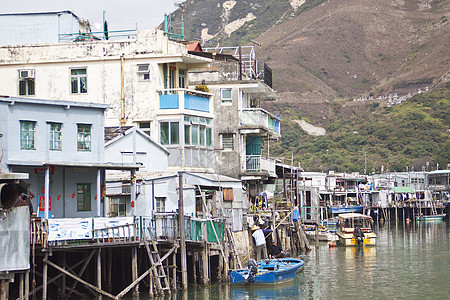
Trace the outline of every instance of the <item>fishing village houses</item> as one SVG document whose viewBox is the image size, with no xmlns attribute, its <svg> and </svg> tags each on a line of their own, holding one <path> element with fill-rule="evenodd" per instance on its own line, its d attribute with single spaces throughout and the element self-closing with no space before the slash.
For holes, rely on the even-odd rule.
<svg viewBox="0 0 450 300">
<path fill-rule="evenodd" d="M 319 222 L 333 216 L 333 209 L 348 205 L 360 205 L 364 212 L 379 220 L 412 218 L 423 210 L 442 209 L 449 199 L 449 171 L 370 174 L 306 172 L 290 160 L 271 156 L 270 145 L 281 137 L 281 117 L 262 108 L 262 103 L 278 97 L 272 86 L 272 72 L 268 66 L 260 67 L 253 46 L 203 49 L 199 42 L 187 42 L 168 31 L 146 30 L 92 33 L 89 23 L 69 11 L 26 14 L 0 14 L 0 32 L 6 31 L 0 39 L 0 193 L 0 299 L 96 296 L 118 299 L 130 294 L 167 295 L 177 288 L 186 289 L 189 284 L 206 284 L 228 280 L 228 269 L 243 267 L 254 254 L 250 228 L 255 225 L 274 230 L 267 238 L 268 243 L 276 239 L 287 251 L 305 250 L 310 247 L 302 225 L 315 226 L 316 239 Z M 292 222 L 295 209 L 300 213 L 300 222 Z"/>
<path fill-rule="evenodd" d="M 71 24 L 74 35 L 51 33 L 58 36 L 58 43 L 47 36 L 29 43 L 22 40 L 0 47 L 0 74 L 5 80 L 0 83 L 2 116 L 1 123 L 2 171 L 2 214 L 19 222 L 22 230 L 22 243 L 4 253 L 15 259 L 5 267 L 0 267 L 2 294 L 27 298 L 39 294 L 44 299 L 55 293 L 66 296 L 91 293 L 119 299 L 130 292 L 136 295 L 144 287 L 149 294 L 169 293 L 175 287 L 186 288 L 188 283 L 207 283 L 226 279 L 228 269 L 242 266 L 240 257 L 248 260 L 252 250 L 247 221 L 248 205 L 262 199 L 263 183 L 277 178 L 280 167 L 275 160 L 262 155 L 262 140 L 278 139 L 280 135 L 280 119 L 260 108 L 260 102 L 275 97 L 275 91 L 242 68 L 238 58 L 227 55 L 233 66 L 219 70 L 215 76 L 227 78 L 229 82 L 224 85 L 208 78 L 208 68 L 217 69 L 211 54 L 190 53 L 186 44 L 169 39 L 167 32 L 156 30 L 137 31 L 122 38 L 97 38 L 84 29 L 87 23 L 69 12 L 7 15 L 8 21 L 29 19 L 31 28 L 36 17 L 62 29 L 64 22 Z M 21 216 L 31 214 L 31 219 L 26 222 L 12 213 L 17 210 L 16 198 L 28 205 L 21 209 Z M 14 227 L 1 227 L 7 235 L 1 245 L 12 244 Z M 6 187 L 13 189 L 12 196 L 3 203 Z M 196 88 L 210 84 L 211 90 Z M 263 208 L 269 209 L 266 195 Z M 28 233 L 30 245 L 24 240 Z M 80 28 L 73 28 L 78 21 Z"/>
</svg>

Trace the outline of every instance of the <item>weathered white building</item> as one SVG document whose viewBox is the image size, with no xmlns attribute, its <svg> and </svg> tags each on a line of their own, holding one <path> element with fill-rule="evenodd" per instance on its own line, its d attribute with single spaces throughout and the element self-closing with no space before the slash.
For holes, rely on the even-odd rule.
<svg viewBox="0 0 450 300">
<path fill-rule="evenodd" d="M 107 126 L 134 125 L 142 129 L 158 142 L 166 146 L 169 153 L 169 166 L 175 170 L 197 171 L 206 169 L 213 170 L 213 127 L 214 109 L 210 94 L 188 89 L 189 83 L 189 70 L 194 67 L 207 65 L 212 60 L 188 54 L 186 45 L 168 40 L 162 31 L 154 30 L 137 31 L 134 38 L 118 40 L 87 41 L 52 44 L 7 46 L 0 47 L 0 76 L 5 79 L 0 83 L 0 89 L 4 95 L 31 98 L 42 98 L 54 100 L 65 99 L 72 101 L 105 103 L 110 105 L 105 121 Z"/>
</svg>

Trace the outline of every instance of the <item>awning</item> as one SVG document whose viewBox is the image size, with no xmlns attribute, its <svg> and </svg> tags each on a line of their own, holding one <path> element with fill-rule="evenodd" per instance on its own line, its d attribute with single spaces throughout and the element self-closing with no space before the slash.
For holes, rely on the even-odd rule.
<svg viewBox="0 0 450 300">
<path fill-rule="evenodd" d="M 393 187 L 392 190 L 396 193 L 414 193 L 414 190 L 410 187 Z"/>
</svg>

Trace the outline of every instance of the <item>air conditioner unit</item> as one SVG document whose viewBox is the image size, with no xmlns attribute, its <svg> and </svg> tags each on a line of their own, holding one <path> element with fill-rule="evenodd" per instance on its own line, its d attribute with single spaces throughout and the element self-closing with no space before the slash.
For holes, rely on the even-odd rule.
<svg viewBox="0 0 450 300">
<path fill-rule="evenodd" d="M 35 70 L 19 70 L 19 78 L 22 79 L 34 79 L 35 75 Z"/>
</svg>

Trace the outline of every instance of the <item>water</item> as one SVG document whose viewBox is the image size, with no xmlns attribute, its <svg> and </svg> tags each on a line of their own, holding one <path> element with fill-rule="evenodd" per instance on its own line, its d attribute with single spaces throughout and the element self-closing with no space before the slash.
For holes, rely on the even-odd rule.
<svg viewBox="0 0 450 300">
<path fill-rule="evenodd" d="M 242 287 L 238 288 L 223 284 L 206 287 L 189 287 L 188 292 L 181 292 L 169 298 L 186 300 L 207 299 L 322 299 L 343 299 L 347 298 L 368 299 L 450 299 L 450 245 L 449 241 L 450 233 L 450 222 L 411 222 L 408 226 L 400 222 L 380 224 L 375 228 L 378 236 L 377 245 L 373 247 L 343 247 L 329 248 L 326 242 L 303 257 L 306 263 L 304 271 L 298 274 L 295 281 L 273 288 Z M 145 299 L 145 293 L 142 289 L 140 299 Z"/>
</svg>

